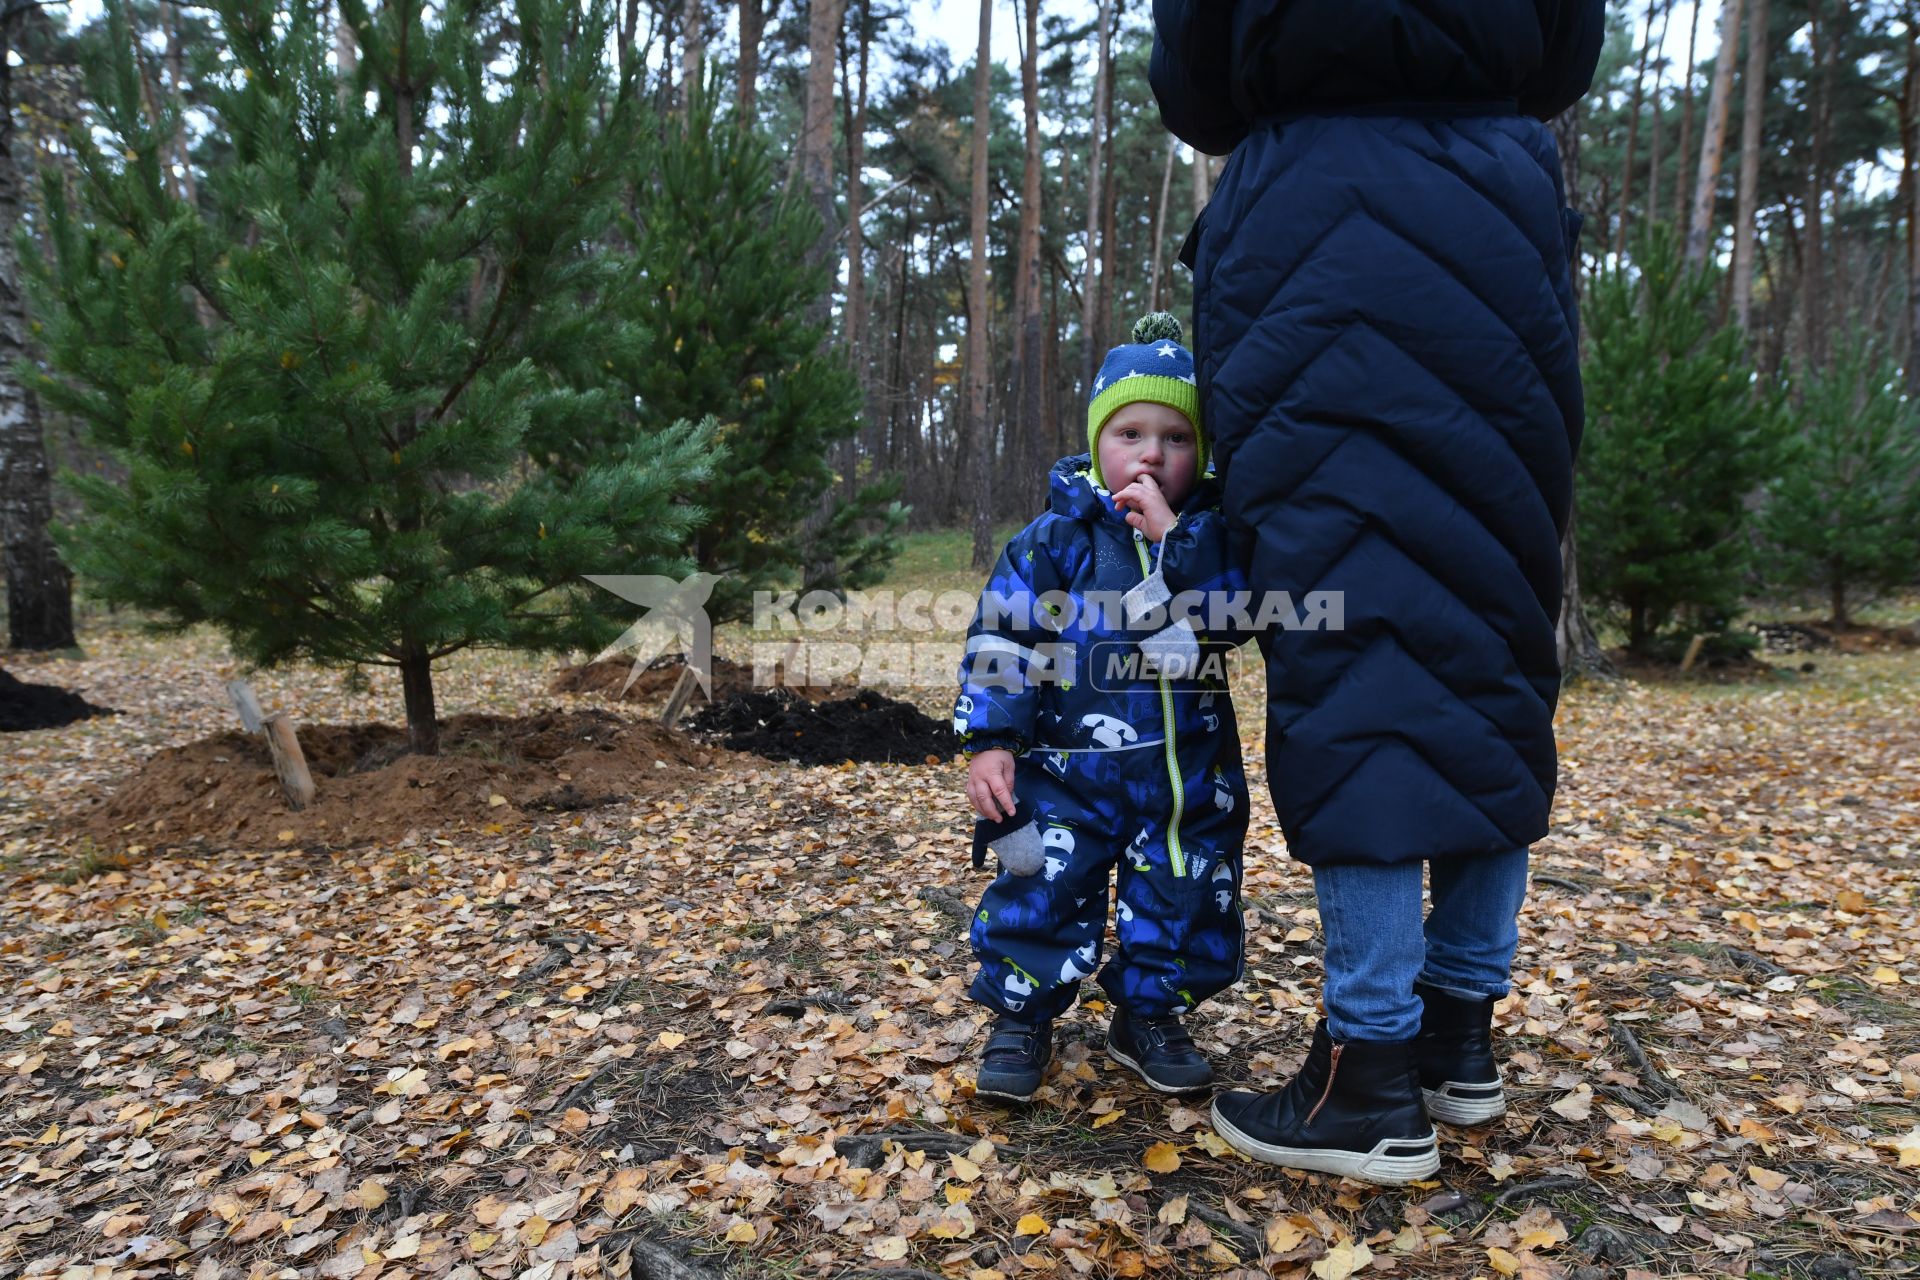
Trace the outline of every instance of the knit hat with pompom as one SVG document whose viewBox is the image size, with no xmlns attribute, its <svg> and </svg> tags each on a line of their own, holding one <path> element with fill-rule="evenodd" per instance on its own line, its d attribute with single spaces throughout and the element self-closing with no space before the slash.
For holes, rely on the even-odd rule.
<svg viewBox="0 0 1920 1280">
<path fill-rule="evenodd" d="M 1094 482 L 1105 489 L 1099 466 L 1099 435 L 1106 422 L 1125 405 L 1144 401 L 1162 404 L 1181 412 L 1195 428 L 1199 473 L 1204 474 L 1207 466 L 1206 438 L 1201 423 L 1199 396 L 1192 355 L 1181 343 L 1183 331 L 1180 321 L 1169 312 L 1154 312 L 1141 317 L 1132 328 L 1131 343 L 1114 347 L 1106 357 L 1091 388 L 1088 415 L 1088 439 Z"/>
</svg>

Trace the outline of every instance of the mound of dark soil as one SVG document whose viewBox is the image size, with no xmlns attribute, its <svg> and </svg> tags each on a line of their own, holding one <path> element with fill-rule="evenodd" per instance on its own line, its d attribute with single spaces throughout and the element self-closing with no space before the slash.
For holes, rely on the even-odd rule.
<svg viewBox="0 0 1920 1280">
<path fill-rule="evenodd" d="M 595 807 L 687 784 L 715 762 L 716 751 L 648 720 L 628 720 L 609 711 L 590 709 L 505 717 L 461 714 L 442 722 L 441 754 L 432 757 L 407 754 L 405 729 L 382 724 L 300 726 L 298 737 L 316 785 L 316 802 L 298 813 L 287 810 L 262 737 L 233 731 L 158 752 L 111 796 L 98 797 L 77 817 L 81 832 L 110 847 L 138 844 L 153 847 L 199 842 L 217 846 L 272 847 L 309 843 L 342 846 L 402 838 L 408 833 L 518 826 L 540 815 Z"/>
<path fill-rule="evenodd" d="M 961 745 L 950 727 L 923 714 L 910 703 L 892 699 L 871 689 L 861 689 L 851 697 L 814 704 L 790 689 L 778 688 L 739 694 L 701 709 L 689 726 L 696 732 L 714 736 L 731 749 L 808 764 L 837 764 L 849 760 L 861 762 L 940 763 L 953 757 Z"/>
<path fill-rule="evenodd" d="M 111 709 L 91 705 L 81 695 L 56 686 L 23 682 L 0 668 L 0 733 L 56 728 L 98 715 L 119 714 Z"/>
</svg>

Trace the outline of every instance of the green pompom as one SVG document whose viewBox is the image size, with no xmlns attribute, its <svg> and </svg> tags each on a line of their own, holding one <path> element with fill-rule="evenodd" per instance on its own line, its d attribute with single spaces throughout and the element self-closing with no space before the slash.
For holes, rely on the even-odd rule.
<svg viewBox="0 0 1920 1280">
<path fill-rule="evenodd" d="M 1182 342 L 1183 328 L 1177 317 L 1167 311 L 1158 311 L 1141 316 L 1133 326 L 1131 334 L 1133 344 L 1147 344 L 1162 341 Z"/>
</svg>

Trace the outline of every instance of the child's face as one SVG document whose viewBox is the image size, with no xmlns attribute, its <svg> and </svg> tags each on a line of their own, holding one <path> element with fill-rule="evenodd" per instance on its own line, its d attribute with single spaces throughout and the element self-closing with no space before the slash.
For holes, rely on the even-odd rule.
<svg viewBox="0 0 1920 1280">
<path fill-rule="evenodd" d="M 1151 402 L 1136 402 L 1123 406 L 1107 421 L 1098 438 L 1100 472 L 1109 492 L 1118 492 L 1145 474 L 1151 474 L 1170 507 L 1177 508 L 1193 490 L 1197 478 L 1198 454 L 1197 432 L 1184 414 L 1168 406 Z"/>
</svg>

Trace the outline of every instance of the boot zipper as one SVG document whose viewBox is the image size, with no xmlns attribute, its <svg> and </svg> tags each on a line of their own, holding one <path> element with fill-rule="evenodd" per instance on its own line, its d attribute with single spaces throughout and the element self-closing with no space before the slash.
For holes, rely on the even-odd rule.
<svg viewBox="0 0 1920 1280">
<path fill-rule="evenodd" d="M 1335 1044 L 1332 1048 L 1327 1082 L 1322 1094 L 1303 1124 L 1303 1128 L 1309 1128 L 1329 1098 L 1337 1075 L 1338 1065 L 1345 1045 Z"/>
<path fill-rule="evenodd" d="M 1162 673 L 1158 679 L 1162 708 L 1166 758 L 1173 795 L 1172 818 L 1168 834 L 1169 856 L 1175 878 L 1185 878 L 1186 862 L 1179 837 L 1179 828 L 1184 806 L 1184 790 L 1179 768 L 1175 736 L 1175 721 L 1169 681 Z M 1152 576 L 1143 532 L 1134 529 L 1133 535 L 1144 581 Z"/>
</svg>

